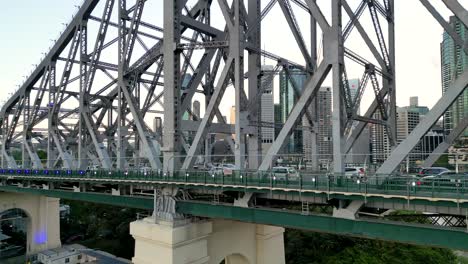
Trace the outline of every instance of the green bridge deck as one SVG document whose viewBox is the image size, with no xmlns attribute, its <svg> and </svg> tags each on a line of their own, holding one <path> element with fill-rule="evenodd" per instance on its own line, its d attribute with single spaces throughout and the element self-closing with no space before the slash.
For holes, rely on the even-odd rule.
<svg viewBox="0 0 468 264">
<path fill-rule="evenodd" d="M 360 177 L 352 177 L 333 175 L 302 173 L 296 177 L 290 178 L 286 177 L 280 178 L 269 172 L 236 172 L 230 175 L 219 175 L 211 174 L 205 171 L 190 171 L 178 172 L 171 175 L 159 172 L 94 171 L 50 170 L 0 170 L 0 179 L 7 180 L 47 181 L 52 182 L 85 182 L 115 184 L 153 185 L 172 185 L 187 188 L 201 188 L 206 189 L 244 191 L 263 193 L 299 193 L 306 196 L 325 195 L 329 198 L 348 199 L 366 199 L 366 201 L 375 201 L 391 199 L 396 202 L 409 202 L 429 205 L 468 208 L 468 175 L 455 176 L 449 179 L 437 179 L 425 180 L 412 176 L 405 176 L 383 175 Z"/>
<path fill-rule="evenodd" d="M 456 228 L 444 228 L 432 226 L 388 221 L 358 220 L 343 219 L 330 216 L 313 214 L 309 215 L 303 215 L 297 212 L 264 208 L 245 208 L 222 204 L 215 204 L 197 201 L 177 201 L 177 212 L 201 217 L 225 219 L 253 223 L 281 226 L 290 228 L 310 230 L 320 232 L 399 242 L 420 245 L 442 247 L 463 250 L 468 250 L 468 230 Z M 107 194 L 78 192 L 27 188 L 12 186 L 0 186 L 0 191 L 10 192 L 27 193 L 65 199 L 76 200 L 149 210 L 153 209 L 153 197 L 123 196 L 115 196 Z"/>
</svg>

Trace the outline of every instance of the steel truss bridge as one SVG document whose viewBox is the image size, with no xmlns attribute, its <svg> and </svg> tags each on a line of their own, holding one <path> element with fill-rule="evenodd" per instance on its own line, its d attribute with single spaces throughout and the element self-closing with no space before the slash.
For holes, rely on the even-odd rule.
<svg viewBox="0 0 468 264">
<path fill-rule="evenodd" d="M 442 247 L 466 250 L 468 238 L 468 177 L 462 175 L 455 181 L 443 181 L 421 182 L 416 178 L 408 176 L 396 177 L 392 175 L 355 178 L 336 175 L 310 174 L 305 173 L 294 179 L 278 179 L 270 172 L 237 172 L 231 175 L 216 175 L 203 171 L 178 171 L 171 174 L 160 172 L 61 170 L 10 170 L 0 169 L 0 191 L 43 195 L 53 197 L 144 209 L 150 211 L 169 195 L 177 206 L 165 213 L 190 215 L 205 218 L 218 218 L 312 230 L 316 231 Z M 403 210 L 411 212 L 433 212 L 431 213 L 391 214 L 396 210 Z"/>
<path fill-rule="evenodd" d="M 404 209 L 460 216 L 465 215 L 468 207 L 465 180 L 453 185 L 419 186 L 414 180 L 389 177 L 399 165 L 468 86 L 468 69 L 458 75 L 425 118 L 404 141 L 398 144 L 396 139 L 395 32 L 395 0 L 335 0 L 319 3 L 314 0 L 227 1 L 195 0 L 148 1 L 144 0 L 86 0 L 38 66 L 1 109 L 2 167 L 0 191 L 27 192 L 62 198 L 76 199 L 149 209 L 153 208 L 152 191 L 177 202 L 177 210 L 169 212 L 223 218 L 377 238 L 466 249 L 468 237 L 464 229 L 449 229 L 309 214 L 309 204 L 329 205 L 355 213 L 362 207 L 381 209 Z M 332 83 L 333 175 L 303 175 L 297 181 L 277 182 L 266 176 L 293 132 L 298 129 L 307 130 L 314 143 L 320 127 L 313 102 L 326 78 Z M 289 77 L 299 70 L 308 76 L 303 88 L 293 81 L 295 104 L 270 147 L 262 151 L 262 127 L 269 127 L 261 121 L 261 95 L 280 70 Z M 342 178 L 345 157 L 368 123 L 382 126 L 393 150 L 374 175 L 360 182 Z M 295 60 L 293 55 L 283 56 L 262 49 L 266 17 L 278 6 L 294 40 L 301 62 Z M 232 148 L 236 167 L 242 171 L 229 178 L 214 178 L 205 172 L 196 172 L 192 169 L 200 158 L 208 163 L 214 134 L 224 139 Z M 468 41 L 463 39 L 428 0 L 419 0 L 431 16 L 435 18 L 463 52 L 468 53 Z M 468 119 L 462 121 L 426 161 L 427 166 L 451 145 L 468 125 Z M 235 124 L 227 124 L 219 106 L 228 89 L 233 89 L 233 98 L 228 98 L 235 107 Z M 457 0 L 441 0 L 447 10 L 468 27 L 468 11 Z M 352 68 L 361 71 L 362 77 L 356 96 L 351 94 L 347 73 Z M 299 213 L 270 208 L 279 201 L 295 201 L 301 203 Z M 369 108 L 361 116 L 357 110 L 368 85 L 374 98 Z M 126 168 L 147 164 L 151 169 L 148 175 L 125 174 Z M 366 56 L 349 46 L 347 40 L 354 37 L 365 43 Z M 202 98 L 203 110 L 199 114 L 190 107 L 195 98 Z M 261 71 L 262 56 L 276 65 L 273 70 Z M 265 208 L 252 207 L 252 197 L 259 201 L 264 200 Z M 47 161 L 39 159 L 38 150 L 47 150 Z M 13 153 L 19 149 L 22 154 L 21 160 L 15 160 Z M 95 174 L 85 168 L 101 168 Z M 317 151 L 316 142 L 311 151 Z"/>
</svg>

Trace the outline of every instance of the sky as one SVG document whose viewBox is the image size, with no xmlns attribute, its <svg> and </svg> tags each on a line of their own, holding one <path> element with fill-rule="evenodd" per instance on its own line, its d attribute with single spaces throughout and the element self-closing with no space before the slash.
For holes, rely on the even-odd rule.
<svg viewBox="0 0 468 264">
<path fill-rule="evenodd" d="M 0 105 L 21 84 L 49 48 L 58 36 L 77 9 L 76 5 L 81 4 L 81 0 L 17 0 L 3 2 L 0 11 L 2 19 L 0 26 L 0 34 L 2 38 L 0 42 Z M 411 96 L 419 96 L 420 105 L 433 106 L 441 95 L 440 66 L 440 44 L 443 30 L 432 17 L 417 0 L 396 0 L 396 69 L 397 103 L 401 106 L 407 105 Z M 292 40 L 292 35 L 288 30 L 286 22 L 282 17 L 280 9 L 276 6 L 265 19 L 265 28 L 262 28 L 264 36 L 262 45 L 269 51 L 285 57 L 297 58 L 298 62 L 302 63 L 300 55 Z M 357 37 L 355 31 L 349 40 L 350 46 L 355 52 L 369 54 Z M 439 1 L 431 1 L 440 11 L 447 20 L 450 13 Z M 362 69 L 355 68 L 348 71 L 348 78 L 359 78 L 362 74 Z M 298 23 L 307 25 L 306 15 L 297 10 Z M 222 111 L 228 113 L 231 103 L 223 100 Z M 354 7 L 358 2 L 354 0 L 347 0 Z M 363 100 L 364 107 L 369 104 L 370 99 Z M 303 30 L 304 36 L 307 40 L 307 30 Z M 160 2 L 163 0 L 150 0 L 147 2 Z M 325 85 L 330 85 L 329 80 L 325 80 Z M 320 4 L 329 0 L 318 0 Z M 364 14 L 363 21 L 369 15 Z M 330 12 L 325 8 L 324 13 Z M 286 32 L 281 35 L 277 32 Z M 468 8 L 468 3 L 463 4 Z"/>
</svg>

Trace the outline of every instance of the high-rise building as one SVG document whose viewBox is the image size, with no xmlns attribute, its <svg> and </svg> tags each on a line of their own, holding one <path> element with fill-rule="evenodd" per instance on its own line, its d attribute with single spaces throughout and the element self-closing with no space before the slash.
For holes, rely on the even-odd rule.
<svg viewBox="0 0 468 264">
<path fill-rule="evenodd" d="M 354 102 L 358 94 L 360 80 L 358 79 L 352 79 L 348 80 L 348 81 L 350 92 L 351 98 L 353 101 Z M 360 114 L 360 107 L 358 107 L 357 110 L 357 114 Z"/>
<path fill-rule="evenodd" d="M 316 96 L 315 103 L 315 111 L 317 118 L 317 124 L 316 128 L 317 134 L 317 152 L 319 164 L 324 165 L 330 163 L 332 160 L 333 147 L 332 140 L 332 95 L 330 87 L 321 87 L 318 92 Z"/>
<path fill-rule="evenodd" d="M 192 110 L 193 114 L 200 118 L 203 118 L 199 115 L 201 114 L 200 109 L 201 109 L 200 102 L 197 100 L 195 100 L 192 105 Z"/>
<path fill-rule="evenodd" d="M 313 138 L 314 134 L 310 130 L 306 129 L 303 130 L 303 145 L 304 159 L 307 164 L 314 164 L 314 160 L 318 162 L 317 165 L 324 167 L 332 161 L 332 154 L 333 150 L 332 139 L 332 124 L 331 120 L 332 110 L 332 95 L 330 87 L 321 87 L 318 91 L 316 97 L 309 107 L 310 113 L 314 113 L 315 127 L 314 126 L 316 138 Z M 303 117 L 303 124 L 306 128 L 309 124 L 307 119 Z"/>
<path fill-rule="evenodd" d="M 192 75 L 189 73 L 186 74 L 185 73 L 182 79 L 181 88 L 182 91 L 188 88 L 188 86 L 192 78 Z"/>
<path fill-rule="evenodd" d="M 445 93 L 452 82 L 468 68 L 468 55 L 464 53 L 463 49 L 455 44 L 453 40 L 446 31 L 443 34 L 443 40 L 441 44 L 441 62 L 442 84 L 442 92 Z M 465 90 L 453 104 L 445 114 L 444 117 L 444 128 L 447 134 L 456 127 L 461 120 L 468 114 L 468 91 Z M 462 39 L 468 39 L 468 30 L 459 19 L 452 15 L 449 19 L 449 24 Z M 467 129 L 461 137 L 468 137 L 468 130 Z"/>
<path fill-rule="evenodd" d="M 412 112 L 416 112 L 419 113 L 420 117 L 424 117 L 429 111 L 429 108 L 426 106 L 419 106 L 419 101 L 417 96 L 412 96 L 414 97 L 410 97 L 410 105 L 402 108 Z"/>
<path fill-rule="evenodd" d="M 299 93 L 301 93 L 307 78 L 307 76 L 305 72 L 292 66 L 289 66 L 289 71 L 291 76 L 288 76 L 284 70 L 280 72 L 279 80 L 280 82 L 280 91 L 279 91 L 281 111 L 281 123 L 284 124 L 294 106 L 297 101 L 294 90 L 293 83 L 298 87 Z M 303 135 L 302 131 L 297 130 L 293 132 L 285 145 L 284 151 L 291 154 L 303 154 Z"/>
<path fill-rule="evenodd" d="M 435 125 L 423 138 L 421 141 L 421 147 L 422 159 L 425 160 L 429 154 L 433 152 L 437 147 L 438 145 L 444 141 L 444 135 L 442 126 Z"/>
<path fill-rule="evenodd" d="M 397 128 L 396 143 L 398 144 L 408 137 L 408 136 L 421 121 L 429 111 L 429 108 L 425 106 L 419 106 L 418 101 L 418 97 L 410 97 L 410 105 L 403 107 L 397 107 L 397 122 L 396 124 Z M 373 124 L 371 126 L 371 151 L 373 163 L 381 163 L 389 156 L 391 149 L 385 127 L 381 125 Z M 416 162 L 422 160 L 426 157 L 422 155 L 421 142 L 415 146 L 415 147 L 406 159 L 406 166 L 414 166 Z M 380 113 L 378 110 L 374 115 L 374 119 L 380 119 Z"/>
<path fill-rule="evenodd" d="M 370 136 L 372 163 L 378 164 L 384 162 L 389 155 L 391 150 L 388 138 L 385 127 L 383 125 L 375 124 L 370 124 Z M 375 119 L 381 120 L 381 115 L 379 111 L 376 111 L 373 116 L 374 120 Z"/>
<path fill-rule="evenodd" d="M 420 122 L 420 112 L 416 111 L 410 107 L 397 107 L 397 144 L 400 144 L 403 140 L 407 138 L 408 136 Z M 422 159 L 421 152 L 421 145 L 419 142 L 413 149 L 411 153 L 407 156 L 406 161 L 407 165 L 413 166 L 417 161 Z"/>
<path fill-rule="evenodd" d="M 233 104 L 233 106 L 231 106 L 230 113 L 230 124 L 235 124 L 236 122 L 236 108 Z"/>
<path fill-rule="evenodd" d="M 282 123 L 281 109 L 281 105 L 279 104 L 274 104 L 274 121 L 275 125 L 274 132 L 274 138 L 276 139 L 281 129 L 283 122 Z"/>
<path fill-rule="evenodd" d="M 181 95 L 183 94 L 186 89 L 187 89 L 192 77 L 193 76 L 189 73 L 185 74 L 184 73 L 182 80 L 181 89 L 180 91 Z M 187 111 L 183 113 L 182 120 L 189 120 L 190 118 L 189 112 Z"/>
<path fill-rule="evenodd" d="M 262 144 L 262 150 L 264 155 L 273 142 L 275 138 L 275 128 L 270 125 L 271 124 L 275 123 L 275 112 L 273 92 L 274 87 L 273 82 L 274 81 L 268 82 L 269 76 L 270 75 L 264 74 L 261 81 L 262 86 L 261 103 L 261 121 L 268 125 L 261 128 Z M 274 67 L 270 65 L 262 65 L 262 71 L 273 71 Z"/>
<path fill-rule="evenodd" d="M 346 163 L 351 164 L 358 165 L 362 165 L 362 164 L 371 162 L 370 158 L 370 126 L 366 126 L 359 136 L 356 140 L 353 146 L 350 150 L 346 157 Z M 360 81 L 359 79 L 350 79 L 348 81 L 350 92 L 352 102 L 356 102 L 358 96 Z M 357 114 L 360 115 L 360 107 L 358 106 L 356 110 Z M 358 124 L 357 120 L 352 123 L 353 128 Z"/>
</svg>

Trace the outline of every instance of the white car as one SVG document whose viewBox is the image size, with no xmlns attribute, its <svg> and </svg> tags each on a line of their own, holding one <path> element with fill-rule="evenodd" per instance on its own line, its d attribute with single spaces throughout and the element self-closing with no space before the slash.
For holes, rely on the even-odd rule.
<svg viewBox="0 0 468 264">
<path fill-rule="evenodd" d="M 365 171 L 364 167 L 346 167 L 345 170 L 345 177 L 348 178 L 355 178 L 362 177 L 365 175 Z"/>
<path fill-rule="evenodd" d="M 233 173 L 233 171 L 237 170 L 237 167 L 233 164 L 221 164 L 220 166 L 222 169 L 224 175 L 232 175 Z"/>
<path fill-rule="evenodd" d="M 233 171 L 237 170 L 237 167 L 233 164 L 220 164 L 219 166 L 213 167 L 209 170 L 209 173 L 212 175 L 221 175 L 228 176 L 233 174 Z"/>
<path fill-rule="evenodd" d="M 273 176 L 278 180 L 287 180 L 285 179 L 292 180 L 296 180 L 299 178 L 299 174 L 298 173 L 294 168 L 286 167 L 274 167 L 272 168 Z"/>
</svg>

